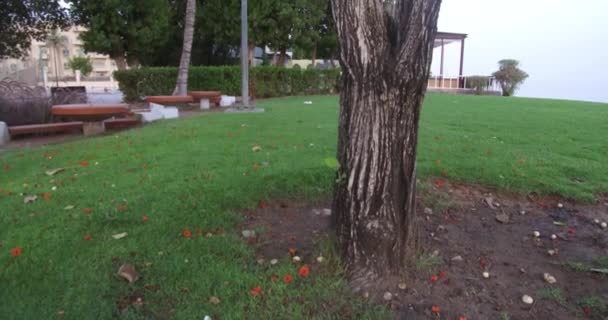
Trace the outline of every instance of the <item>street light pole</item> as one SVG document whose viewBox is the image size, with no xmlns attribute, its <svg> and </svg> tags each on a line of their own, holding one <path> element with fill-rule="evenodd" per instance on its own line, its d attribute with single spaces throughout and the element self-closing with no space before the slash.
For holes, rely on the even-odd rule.
<svg viewBox="0 0 608 320">
<path fill-rule="evenodd" d="M 241 0 L 241 49 L 242 71 L 242 100 L 244 108 L 249 108 L 249 65 L 248 56 L 249 52 L 248 47 L 249 47 L 248 34 L 248 17 L 247 0 Z"/>
</svg>

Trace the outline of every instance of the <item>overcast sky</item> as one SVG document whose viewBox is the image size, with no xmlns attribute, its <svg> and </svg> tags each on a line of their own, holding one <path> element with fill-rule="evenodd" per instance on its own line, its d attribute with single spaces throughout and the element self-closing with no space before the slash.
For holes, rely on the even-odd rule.
<svg viewBox="0 0 608 320">
<path fill-rule="evenodd" d="M 530 77 L 519 91 L 518 96 L 569 99 L 608 102 L 608 0 L 444 0 L 439 23 L 439 31 L 465 33 L 470 34 L 465 44 L 465 75 L 488 75 L 497 69 L 497 61 L 506 58 L 513 58 L 520 61 L 524 70 L 529 73 Z M 458 56 L 460 49 L 459 44 L 450 44 L 446 49 L 445 75 L 458 75 Z M 438 60 L 440 51 L 436 49 L 432 74 L 439 74 Z"/>
</svg>

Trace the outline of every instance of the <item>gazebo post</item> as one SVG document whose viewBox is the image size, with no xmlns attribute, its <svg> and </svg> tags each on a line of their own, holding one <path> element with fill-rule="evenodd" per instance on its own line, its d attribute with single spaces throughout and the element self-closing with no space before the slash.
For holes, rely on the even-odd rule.
<svg viewBox="0 0 608 320">
<path fill-rule="evenodd" d="M 440 70 L 440 75 L 442 78 L 443 80 L 444 74 L 444 56 L 445 42 L 443 38 L 441 40 L 441 53 Z"/>
<path fill-rule="evenodd" d="M 459 78 L 462 79 L 462 87 L 464 87 L 464 80 L 463 76 L 464 64 L 464 58 L 465 42 L 465 38 L 461 39 L 461 46 L 460 59 Z"/>
</svg>

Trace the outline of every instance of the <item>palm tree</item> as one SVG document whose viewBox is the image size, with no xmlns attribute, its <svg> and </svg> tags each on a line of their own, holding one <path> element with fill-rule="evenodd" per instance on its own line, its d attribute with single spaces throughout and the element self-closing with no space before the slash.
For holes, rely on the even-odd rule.
<svg viewBox="0 0 608 320">
<path fill-rule="evenodd" d="M 195 18 L 196 12 L 196 0 L 188 0 L 187 3 L 183 44 L 182 52 L 176 87 L 174 91 L 174 95 L 183 96 L 187 95 L 188 85 L 188 74 L 191 57 L 191 52 L 193 40 Z"/>
<path fill-rule="evenodd" d="M 65 46 L 69 39 L 65 35 L 59 34 L 56 30 L 46 36 L 46 46 L 52 50 L 53 54 L 53 60 L 55 72 L 56 86 L 59 87 L 59 83 L 58 78 L 59 78 L 58 65 L 58 55 L 59 57 L 58 49 Z"/>
</svg>

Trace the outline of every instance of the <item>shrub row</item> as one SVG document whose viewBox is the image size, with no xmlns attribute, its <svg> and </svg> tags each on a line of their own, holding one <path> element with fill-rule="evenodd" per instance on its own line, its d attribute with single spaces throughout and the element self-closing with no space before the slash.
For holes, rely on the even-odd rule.
<svg viewBox="0 0 608 320">
<path fill-rule="evenodd" d="M 320 69 L 302 70 L 281 68 L 265 66 L 252 68 L 250 74 L 250 86 L 251 94 L 257 98 L 263 98 L 294 95 L 325 94 L 332 94 L 339 91 L 340 81 L 340 69 Z M 135 101 L 149 95 L 169 95 L 174 91 L 178 69 L 174 67 L 152 67 L 130 70 L 116 71 L 114 75 L 127 101 Z M 241 80 L 241 72 L 239 66 L 229 66 L 215 67 L 206 66 L 202 67 L 191 67 L 189 73 L 189 90 L 220 91 L 225 95 L 240 96 Z"/>
</svg>

